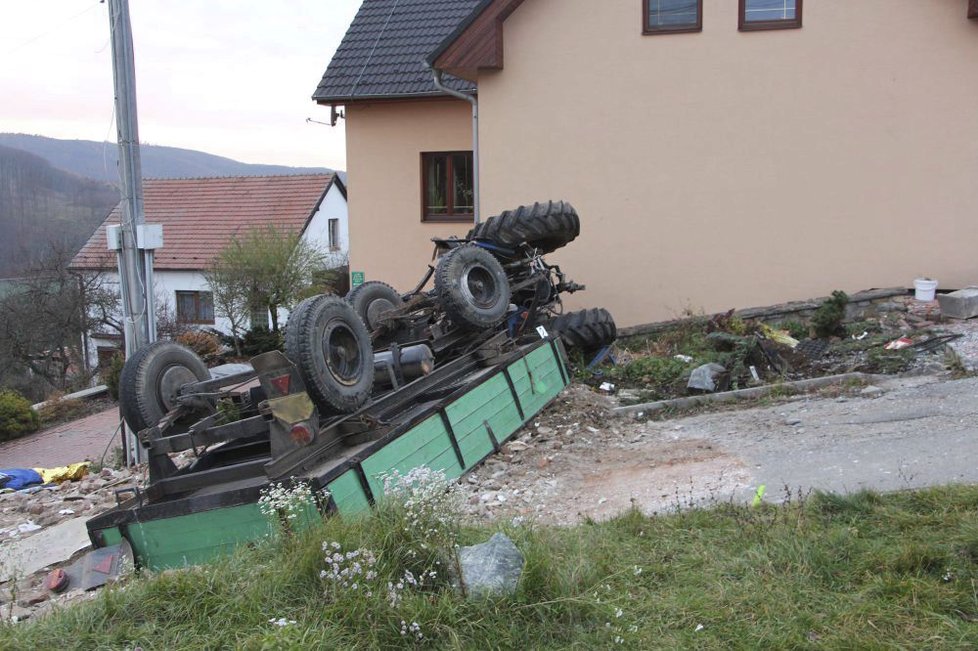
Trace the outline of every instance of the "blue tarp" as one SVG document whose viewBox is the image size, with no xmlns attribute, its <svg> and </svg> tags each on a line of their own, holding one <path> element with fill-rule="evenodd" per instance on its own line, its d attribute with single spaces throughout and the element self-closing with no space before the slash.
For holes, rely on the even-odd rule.
<svg viewBox="0 0 978 651">
<path fill-rule="evenodd" d="M 33 485 L 43 484 L 43 480 L 41 475 L 33 469 L 15 468 L 13 469 L 0 469 L 0 488 L 7 488 L 15 490 L 20 490 Z"/>
</svg>

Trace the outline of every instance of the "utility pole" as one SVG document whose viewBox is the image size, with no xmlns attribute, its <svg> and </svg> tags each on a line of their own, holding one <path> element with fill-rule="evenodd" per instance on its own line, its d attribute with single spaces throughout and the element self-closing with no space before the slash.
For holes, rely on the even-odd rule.
<svg viewBox="0 0 978 651">
<path fill-rule="evenodd" d="M 144 213 L 142 179 L 138 131 L 133 45 L 128 0 L 108 0 L 112 52 L 122 205 L 122 216 L 117 247 L 109 247 L 121 250 L 118 259 L 124 317 L 126 356 L 130 357 L 141 347 L 155 340 L 155 331 L 149 327 L 154 309 L 152 287 L 147 282 L 146 257 L 137 240 L 145 220 Z"/>
<path fill-rule="evenodd" d="M 112 54 L 122 207 L 120 227 L 110 227 L 107 234 L 109 248 L 117 251 L 117 255 L 123 308 L 126 357 L 131 357 L 138 349 L 156 340 L 153 279 L 153 249 L 162 247 L 162 230 L 160 226 L 145 226 L 141 164 L 139 145 L 133 45 L 128 0 L 108 0 Z M 129 463 L 141 463 L 144 459 L 144 452 L 133 431 L 127 434 L 123 429 L 124 450 Z"/>
</svg>

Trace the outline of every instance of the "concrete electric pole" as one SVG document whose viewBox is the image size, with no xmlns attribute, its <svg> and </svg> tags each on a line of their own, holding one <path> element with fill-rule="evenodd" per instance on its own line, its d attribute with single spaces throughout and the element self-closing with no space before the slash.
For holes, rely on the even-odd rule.
<svg viewBox="0 0 978 651">
<path fill-rule="evenodd" d="M 153 279 L 153 250 L 162 246 L 162 226 L 145 224 L 141 165 L 139 145 L 133 45 L 128 0 L 108 0 L 113 66 L 114 87 L 122 203 L 120 227 L 109 227 L 107 232 L 108 246 L 117 253 L 124 321 L 125 350 L 127 359 L 135 354 L 137 350 L 156 340 Z M 143 462 L 144 452 L 133 433 L 125 435 L 124 444 L 128 462 L 137 463 Z"/>
<path fill-rule="evenodd" d="M 155 340 L 155 328 L 150 327 L 154 312 L 151 267 L 147 268 L 145 246 L 139 239 L 158 239 L 149 236 L 144 226 L 144 214 L 141 163 L 139 145 L 133 46 L 128 0 L 108 0 L 112 52 L 122 205 L 121 225 L 116 242 L 109 235 L 109 247 L 120 251 L 118 259 L 125 327 L 125 342 L 127 359 L 143 346 Z"/>
</svg>

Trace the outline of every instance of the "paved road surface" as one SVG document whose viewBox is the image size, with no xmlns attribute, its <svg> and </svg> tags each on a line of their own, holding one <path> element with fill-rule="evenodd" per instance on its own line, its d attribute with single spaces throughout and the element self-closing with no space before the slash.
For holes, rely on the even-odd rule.
<svg viewBox="0 0 978 651">
<path fill-rule="evenodd" d="M 29 467 L 55 467 L 86 460 L 99 461 L 108 445 L 107 461 L 112 459 L 112 448 L 121 445 L 116 429 L 119 423 L 118 409 L 115 407 L 86 417 L 82 419 L 37 432 L 30 435 L 0 444 L 0 468 Z"/>
</svg>

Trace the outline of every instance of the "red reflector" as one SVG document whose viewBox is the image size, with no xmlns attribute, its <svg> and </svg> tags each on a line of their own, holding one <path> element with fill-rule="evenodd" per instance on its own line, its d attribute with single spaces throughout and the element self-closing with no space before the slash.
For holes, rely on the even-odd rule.
<svg viewBox="0 0 978 651">
<path fill-rule="evenodd" d="M 290 374 L 286 374 L 278 377 L 270 378 L 270 383 L 282 394 L 287 394 L 289 393 L 291 378 Z"/>
<path fill-rule="evenodd" d="M 312 433 L 308 427 L 300 423 L 292 426 L 290 433 L 292 439 L 296 444 L 303 445 L 308 445 L 312 440 Z"/>
</svg>

